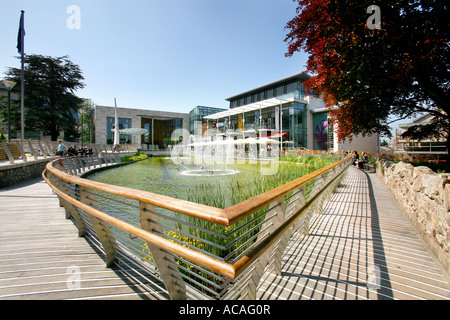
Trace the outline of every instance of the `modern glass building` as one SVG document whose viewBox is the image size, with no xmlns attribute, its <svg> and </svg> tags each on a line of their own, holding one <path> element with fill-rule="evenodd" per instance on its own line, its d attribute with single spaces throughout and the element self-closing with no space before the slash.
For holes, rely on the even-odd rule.
<svg viewBox="0 0 450 320">
<path fill-rule="evenodd" d="M 340 151 L 347 151 L 356 150 L 374 153 L 378 152 L 378 135 L 352 137 L 352 141 L 338 142 L 334 128 L 330 127 L 329 111 L 322 99 L 312 94 L 306 94 L 304 89 L 303 82 L 311 77 L 307 73 L 301 72 L 233 96 L 227 99 L 230 109 L 206 116 L 207 133 L 212 136 L 235 136 L 235 139 L 254 137 L 261 138 L 266 137 L 278 140 L 282 144 L 282 148 L 305 148 L 311 150 Z"/>
<path fill-rule="evenodd" d="M 327 131 L 328 123 L 324 107 L 317 98 L 310 96 L 306 97 L 302 83 L 311 76 L 304 73 L 298 73 L 291 76 L 239 94 L 226 99 L 230 104 L 230 109 L 210 115 L 205 117 L 209 131 L 217 135 L 235 135 L 242 138 L 251 137 L 267 137 L 282 140 L 283 148 L 294 147 L 302 147 L 312 149 L 308 140 L 313 137 L 315 149 L 327 150 Z M 318 128 L 317 137 L 308 131 L 311 114 L 311 99 L 316 99 L 314 107 L 323 107 L 323 113 L 316 116 L 320 116 L 320 120 L 316 120 Z M 216 128 L 213 127 L 216 122 Z"/>
<path fill-rule="evenodd" d="M 125 144 L 134 144 L 145 150 L 155 150 L 168 149 L 184 140 L 178 134 L 177 128 L 193 136 L 191 140 L 197 137 L 232 138 L 236 140 L 250 138 L 268 138 L 276 141 L 283 149 L 290 148 L 304 148 L 312 150 L 326 150 L 331 151 L 354 150 L 371 152 L 375 153 L 378 149 L 378 136 L 368 137 L 353 137 L 351 142 L 338 143 L 334 130 L 330 126 L 328 111 L 323 100 L 312 94 L 305 94 L 303 82 L 311 77 L 307 74 L 302 72 L 238 94 L 226 99 L 229 103 L 229 109 L 225 109 L 205 106 L 197 106 L 188 113 L 181 113 L 136 109 L 118 108 L 120 129 L 124 132 L 120 136 L 120 143 Z M 113 141 L 114 107 L 108 107 L 96 106 L 95 115 L 95 139 L 96 143 L 112 145 Z M 130 134 L 133 130 L 145 129 L 146 133 L 142 135 Z"/>
<path fill-rule="evenodd" d="M 207 121 L 204 117 L 213 114 L 224 111 L 228 109 L 219 108 L 204 106 L 198 106 L 190 111 L 189 116 L 189 130 L 190 134 L 201 135 L 205 134 Z"/>
</svg>

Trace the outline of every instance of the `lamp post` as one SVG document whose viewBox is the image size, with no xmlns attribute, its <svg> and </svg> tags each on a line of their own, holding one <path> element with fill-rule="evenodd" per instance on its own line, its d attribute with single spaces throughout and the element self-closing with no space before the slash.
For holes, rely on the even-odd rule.
<svg viewBox="0 0 450 320">
<path fill-rule="evenodd" d="M 11 140 L 11 131 L 10 116 L 10 112 L 11 96 L 11 92 L 12 88 L 16 85 L 16 82 L 11 81 L 7 80 L 2 80 L 2 82 L 6 88 L 8 92 L 8 132 L 8 140 Z"/>
</svg>

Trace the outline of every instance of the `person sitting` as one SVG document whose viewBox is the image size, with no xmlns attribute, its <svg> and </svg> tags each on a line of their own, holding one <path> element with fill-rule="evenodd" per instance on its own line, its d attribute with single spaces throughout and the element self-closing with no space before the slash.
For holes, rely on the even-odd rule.
<svg viewBox="0 0 450 320">
<path fill-rule="evenodd" d="M 358 162 L 359 158 L 359 155 L 357 151 L 353 151 L 352 154 L 352 156 L 353 160 L 352 165 L 355 165 L 356 166 Z"/>
<path fill-rule="evenodd" d="M 358 162 L 358 168 L 363 169 L 363 165 L 368 162 L 368 157 L 366 153 L 364 152 L 362 152 L 362 154 L 361 158 Z"/>
<path fill-rule="evenodd" d="M 72 147 L 73 146 L 69 147 L 67 154 L 72 157 L 76 155 L 76 150 L 74 146 Z"/>
</svg>

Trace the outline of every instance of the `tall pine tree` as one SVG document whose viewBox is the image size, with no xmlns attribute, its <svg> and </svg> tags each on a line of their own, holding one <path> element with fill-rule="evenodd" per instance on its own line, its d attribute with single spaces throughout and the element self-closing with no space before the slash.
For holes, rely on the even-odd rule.
<svg viewBox="0 0 450 320">
<path fill-rule="evenodd" d="M 77 130 L 76 115 L 81 106 L 82 100 L 75 95 L 75 91 L 84 87 L 82 73 L 78 65 L 72 63 L 67 56 L 59 57 L 53 57 L 38 55 L 26 55 L 24 59 L 25 68 L 25 126 L 26 130 L 34 130 L 43 131 L 51 136 L 52 141 L 56 141 L 62 129 L 73 136 L 65 139 L 74 140 Z M 21 73 L 21 69 L 11 68 L 7 72 L 7 79 L 20 83 Z"/>
</svg>

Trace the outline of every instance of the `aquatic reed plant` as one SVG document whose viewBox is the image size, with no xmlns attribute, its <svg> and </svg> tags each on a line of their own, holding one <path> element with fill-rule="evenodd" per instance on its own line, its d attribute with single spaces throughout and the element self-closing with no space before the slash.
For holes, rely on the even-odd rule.
<svg viewBox="0 0 450 320">
<path fill-rule="evenodd" d="M 197 184 L 190 188 L 186 195 L 186 200 L 223 209 L 241 202 L 273 189 L 326 166 L 340 160 L 336 157 L 320 157 L 309 156 L 304 159 L 305 162 L 296 162 L 290 161 L 279 166 L 278 172 L 273 175 L 255 175 L 248 177 L 244 180 L 237 178 L 232 179 L 225 184 L 219 180 Z M 230 259 L 229 255 L 237 249 L 236 255 L 244 251 L 250 246 L 249 239 L 253 239 L 258 232 L 265 217 L 263 213 L 267 211 L 268 207 L 260 210 L 231 226 L 227 227 L 221 226 L 204 220 L 193 218 L 189 218 L 189 224 L 201 227 L 190 231 L 197 239 L 203 239 L 204 243 L 203 250 L 225 259 Z M 285 204 L 287 205 L 290 195 L 289 193 L 285 198 Z M 242 245 L 247 242 L 249 245 Z M 216 245 L 207 245 L 211 243 Z M 305 163 L 309 165 L 301 165 Z"/>
</svg>

